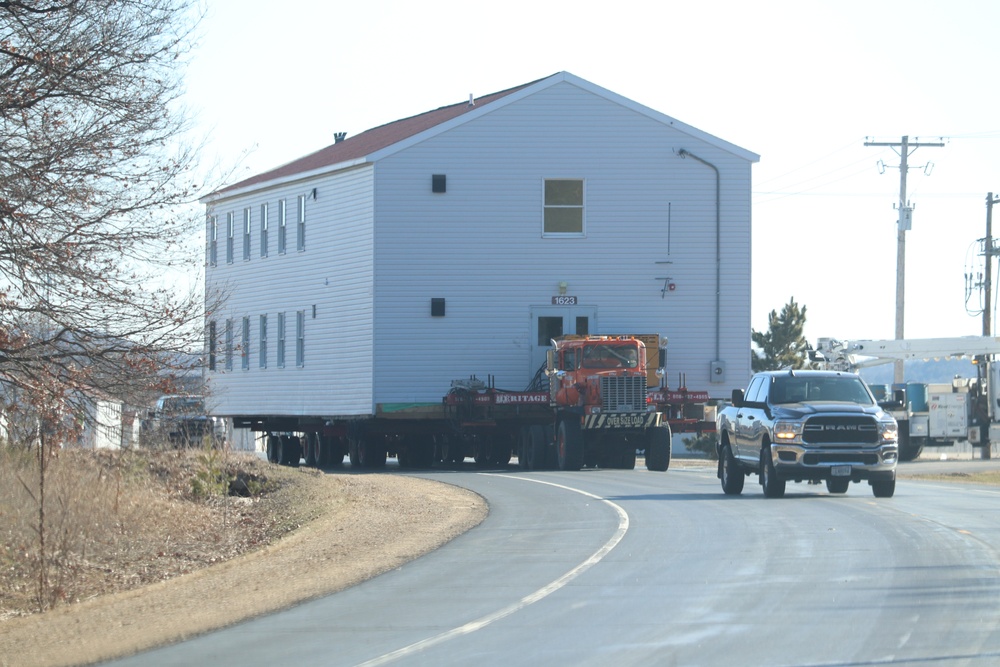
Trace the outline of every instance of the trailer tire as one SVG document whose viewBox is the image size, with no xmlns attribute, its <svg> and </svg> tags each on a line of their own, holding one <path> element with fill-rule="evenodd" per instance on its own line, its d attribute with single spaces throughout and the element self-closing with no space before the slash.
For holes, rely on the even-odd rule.
<svg viewBox="0 0 1000 667">
<path fill-rule="evenodd" d="M 548 466 L 548 457 L 546 447 L 545 428 L 541 425 L 534 425 L 529 428 L 529 434 L 530 442 L 528 454 L 528 470 L 545 470 Z"/>
<path fill-rule="evenodd" d="M 636 448 L 630 443 L 625 443 L 625 445 L 621 452 L 621 461 L 620 468 L 626 470 L 634 470 L 636 465 Z"/>
<path fill-rule="evenodd" d="M 531 444 L 530 427 L 525 426 L 520 429 L 519 436 L 517 453 L 519 470 L 528 470 L 529 455 Z"/>
<path fill-rule="evenodd" d="M 267 452 L 267 458 L 270 463 L 280 463 L 280 440 L 279 436 L 268 434 L 266 442 Z"/>
<path fill-rule="evenodd" d="M 671 433 L 669 425 L 663 425 L 652 428 L 647 432 L 645 454 L 646 466 L 649 471 L 663 472 L 668 470 L 671 459 Z"/>
<path fill-rule="evenodd" d="M 559 469 L 565 471 L 579 470 L 583 464 L 584 455 L 583 438 L 578 419 L 571 415 L 570 417 L 560 421 L 557 434 L 557 453 Z"/>
<path fill-rule="evenodd" d="M 360 445 L 359 440 L 355 438 L 349 438 L 348 445 L 348 452 L 349 460 L 353 468 L 354 467 L 361 467 Z"/>
<path fill-rule="evenodd" d="M 319 467 L 319 439 L 317 433 L 310 432 L 305 434 L 304 455 L 306 467 Z"/>
<path fill-rule="evenodd" d="M 359 463 L 361 468 L 368 469 L 376 469 L 385 468 L 387 453 L 384 443 L 379 439 L 374 442 L 370 439 L 365 439 L 359 443 Z"/>
</svg>

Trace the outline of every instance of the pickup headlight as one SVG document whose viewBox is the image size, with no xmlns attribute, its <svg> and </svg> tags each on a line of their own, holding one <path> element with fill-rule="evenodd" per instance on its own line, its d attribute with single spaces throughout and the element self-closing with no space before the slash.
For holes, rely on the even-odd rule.
<svg viewBox="0 0 1000 667">
<path fill-rule="evenodd" d="M 775 424 L 774 431 L 774 436 L 776 441 L 785 442 L 801 442 L 802 426 L 802 422 L 794 422 L 780 421 Z"/>
<path fill-rule="evenodd" d="M 898 439 L 898 427 L 894 419 L 890 421 L 882 421 L 879 423 L 880 429 L 880 444 L 895 443 Z"/>
</svg>

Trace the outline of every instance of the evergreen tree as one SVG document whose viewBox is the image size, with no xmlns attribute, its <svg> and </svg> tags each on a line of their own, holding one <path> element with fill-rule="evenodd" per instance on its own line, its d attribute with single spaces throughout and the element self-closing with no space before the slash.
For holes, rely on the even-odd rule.
<svg viewBox="0 0 1000 667">
<path fill-rule="evenodd" d="M 791 297 L 789 302 L 783 306 L 780 314 L 773 309 L 768 316 L 768 331 L 764 332 L 752 331 L 752 341 L 759 348 L 760 353 L 752 353 L 752 368 L 754 372 L 787 368 L 804 368 L 809 366 L 808 353 L 809 345 L 803 334 L 804 325 L 806 320 L 806 306 L 801 306 Z"/>
</svg>

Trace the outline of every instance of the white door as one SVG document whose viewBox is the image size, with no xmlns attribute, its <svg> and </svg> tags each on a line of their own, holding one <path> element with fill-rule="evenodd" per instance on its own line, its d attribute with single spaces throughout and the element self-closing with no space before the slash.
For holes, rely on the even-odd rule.
<svg viewBox="0 0 1000 667">
<path fill-rule="evenodd" d="M 571 334 L 586 335 L 596 332 L 597 307 L 592 306 L 532 306 L 531 311 L 531 330 L 530 377 L 534 376 L 539 367 L 545 364 L 547 351 L 552 347 L 551 340 L 560 336 Z"/>
</svg>

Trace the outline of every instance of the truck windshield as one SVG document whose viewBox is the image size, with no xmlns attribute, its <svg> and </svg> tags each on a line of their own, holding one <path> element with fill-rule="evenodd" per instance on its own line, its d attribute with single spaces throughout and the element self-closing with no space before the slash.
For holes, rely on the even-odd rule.
<svg viewBox="0 0 1000 667">
<path fill-rule="evenodd" d="M 873 405 L 874 401 L 862 382 L 859 378 L 842 376 L 824 377 L 779 376 L 774 378 L 769 395 L 771 404 L 779 404 L 809 402 L 847 402 L 862 405 Z"/>
<path fill-rule="evenodd" d="M 585 347 L 583 351 L 583 358 L 582 367 L 598 369 L 603 368 L 637 368 L 639 363 L 638 350 L 634 345 L 609 345 L 594 345 Z"/>
</svg>

